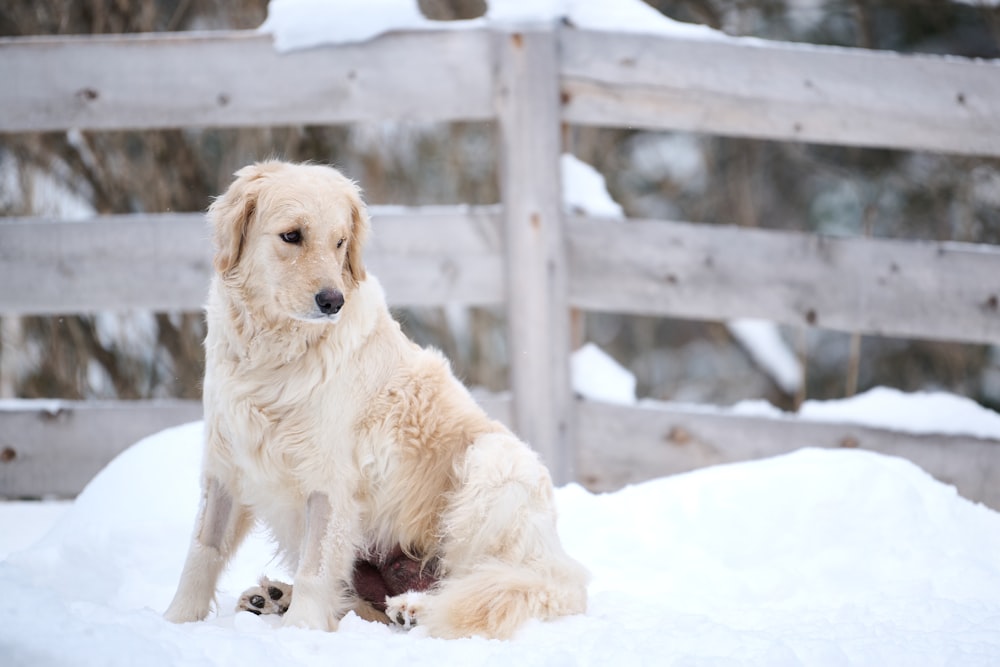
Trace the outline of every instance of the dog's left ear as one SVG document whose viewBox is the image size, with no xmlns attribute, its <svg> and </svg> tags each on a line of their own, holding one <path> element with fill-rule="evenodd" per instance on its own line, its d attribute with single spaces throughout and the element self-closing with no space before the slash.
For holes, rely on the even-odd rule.
<svg viewBox="0 0 1000 667">
<path fill-rule="evenodd" d="M 213 227 L 215 243 L 214 266 L 219 274 L 225 275 L 235 268 L 242 255 L 248 228 L 255 214 L 261 177 L 274 166 L 273 161 L 246 166 L 235 173 L 236 178 L 223 195 L 216 199 L 208 209 L 208 218 Z"/>
<path fill-rule="evenodd" d="M 366 272 L 362 257 L 362 249 L 367 239 L 370 229 L 370 222 L 367 210 L 359 195 L 351 198 L 351 204 L 352 224 L 347 243 L 346 259 L 344 265 L 344 278 L 356 286 L 366 278 Z"/>
</svg>

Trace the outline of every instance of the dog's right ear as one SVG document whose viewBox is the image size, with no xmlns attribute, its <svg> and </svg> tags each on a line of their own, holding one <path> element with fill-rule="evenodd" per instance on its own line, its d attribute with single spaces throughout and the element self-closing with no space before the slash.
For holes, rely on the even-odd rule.
<svg viewBox="0 0 1000 667">
<path fill-rule="evenodd" d="M 248 227 L 257 207 L 260 180 L 266 170 L 266 164 L 257 163 L 243 168 L 235 173 L 236 179 L 224 193 L 212 203 L 208 210 L 208 218 L 213 227 L 215 246 L 214 266 L 219 274 L 224 275 L 236 266 L 242 254 Z"/>
</svg>

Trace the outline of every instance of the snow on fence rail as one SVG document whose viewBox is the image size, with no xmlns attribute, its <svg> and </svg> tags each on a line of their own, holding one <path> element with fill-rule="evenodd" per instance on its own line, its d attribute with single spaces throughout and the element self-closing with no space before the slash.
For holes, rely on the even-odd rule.
<svg viewBox="0 0 1000 667">
<path fill-rule="evenodd" d="M 712 463 L 778 453 L 799 445 L 860 446 L 911 458 L 970 497 L 1000 508 L 1000 442 L 959 436 L 912 436 L 879 429 L 706 413 L 669 405 L 625 407 L 572 398 L 568 372 L 570 307 L 711 319 L 755 316 L 798 325 L 921 338 L 1000 343 L 1000 248 L 969 244 L 823 238 L 816 235 L 658 221 L 610 222 L 562 215 L 558 181 L 561 123 L 682 130 L 790 140 L 1000 156 L 1000 67 L 997 63 L 741 40 L 616 34 L 564 27 L 393 33 L 368 42 L 277 54 L 269 36 L 254 32 L 0 39 L 5 86 L 0 87 L 0 132 L 289 124 L 332 124 L 374 119 L 495 120 L 501 141 L 501 206 L 481 208 L 378 208 L 372 212 L 376 231 L 369 259 L 395 305 L 506 303 L 510 321 L 511 397 L 482 396 L 483 404 L 538 447 L 559 482 L 575 478 L 600 489 Z M 199 309 L 209 274 L 209 242 L 200 214 L 102 216 L 85 222 L 33 219 L 0 220 L 0 314 L 51 314 L 127 308 Z M 141 435 L 201 414 L 192 402 L 9 402 L 0 403 L 0 496 L 73 495 L 106 461 Z"/>
</svg>

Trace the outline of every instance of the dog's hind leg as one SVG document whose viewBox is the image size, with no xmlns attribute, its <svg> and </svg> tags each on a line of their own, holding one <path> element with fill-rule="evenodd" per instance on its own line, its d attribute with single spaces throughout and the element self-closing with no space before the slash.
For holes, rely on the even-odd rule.
<svg viewBox="0 0 1000 667">
<path fill-rule="evenodd" d="M 441 522 L 447 532 L 442 554 L 442 577 L 434 588 L 419 596 L 397 596 L 389 599 L 388 617 L 401 625 L 421 625 L 430 635 L 445 638 L 479 636 L 502 639 L 511 637 L 529 618 L 544 620 L 585 612 L 587 575 L 583 567 L 566 554 L 559 540 L 554 495 L 549 475 L 533 452 L 508 434 L 487 434 L 479 437 L 467 452 L 460 470 L 460 479 Z"/>
<path fill-rule="evenodd" d="M 164 614 L 167 619 L 176 623 L 202 620 L 208 615 L 220 573 L 247 533 L 252 523 L 252 517 L 248 509 L 238 504 L 229 490 L 217 477 L 207 477 L 203 483 L 203 498 L 189 550 L 175 597 Z"/>
</svg>

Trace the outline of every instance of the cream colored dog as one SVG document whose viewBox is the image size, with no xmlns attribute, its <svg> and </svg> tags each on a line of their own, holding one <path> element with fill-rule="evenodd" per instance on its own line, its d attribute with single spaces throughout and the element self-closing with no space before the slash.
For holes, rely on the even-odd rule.
<svg viewBox="0 0 1000 667">
<path fill-rule="evenodd" d="M 177 592 L 165 616 L 176 623 L 206 618 L 221 571 L 257 519 L 269 528 L 294 574 L 294 592 L 283 623 L 331 631 L 359 601 L 351 586 L 353 564 L 358 555 L 386 554 L 397 545 L 435 570 L 436 586 L 425 592 L 398 595 L 387 600 L 387 617 L 405 625 L 417 623 L 439 637 L 509 637 L 528 618 L 549 619 L 586 610 L 586 573 L 565 551 L 558 539 L 551 478 L 535 453 L 500 424 L 488 418 L 452 374 L 445 358 L 408 340 L 389 313 L 380 284 L 363 266 L 362 251 L 370 225 L 356 185 L 330 167 L 267 161 L 240 170 L 234 183 L 209 209 L 217 250 L 208 303 L 204 400 L 206 428 L 201 507 Z"/>
</svg>

